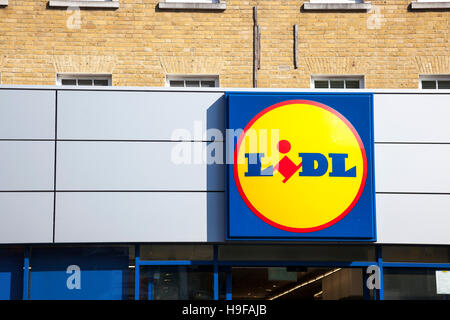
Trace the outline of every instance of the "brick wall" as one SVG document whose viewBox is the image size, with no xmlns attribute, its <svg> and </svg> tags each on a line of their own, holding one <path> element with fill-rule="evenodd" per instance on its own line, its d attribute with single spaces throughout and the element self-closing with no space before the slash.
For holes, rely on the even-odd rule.
<svg viewBox="0 0 450 320">
<path fill-rule="evenodd" d="M 48 7 L 48 0 L 9 0 L 9 6 L 0 9 L 0 72 L 2 84 L 56 84 L 56 73 L 112 73 L 114 86 L 164 86 L 166 74 L 219 74 L 221 87 L 251 87 L 253 62 L 253 26 L 252 7 L 258 5 L 262 39 L 261 69 L 258 74 L 260 87 L 295 87 L 302 88 L 309 87 L 311 74 L 342 74 L 365 75 L 366 88 L 418 88 L 418 74 L 450 74 L 449 41 L 450 11 L 411 11 L 408 7 L 412 0 L 372 0 L 373 9 L 369 12 L 308 12 L 301 10 L 303 0 L 261 0 L 257 1 L 227 0 L 226 11 L 174 11 L 157 9 L 158 0 L 120 0 L 120 9 L 83 9 L 79 11 Z M 293 24 L 298 24 L 299 66 L 294 69 L 293 52 Z"/>
</svg>

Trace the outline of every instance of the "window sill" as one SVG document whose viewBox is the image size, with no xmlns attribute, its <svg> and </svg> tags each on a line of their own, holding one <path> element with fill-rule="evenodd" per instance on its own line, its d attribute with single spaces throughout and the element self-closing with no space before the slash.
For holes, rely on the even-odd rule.
<svg viewBox="0 0 450 320">
<path fill-rule="evenodd" d="M 0 0 L 0 6 L 7 6 L 8 4 L 8 0 Z"/>
<path fill-rule="evenodd" d="M 50 0 L 48 4 L 50 8 L 51 7 L 77 7 L 98 8 L 119 8 L 119 0 L 107 1 L 90 1 L 70 0 Z"/>
<path fill-rule="evenodd" d="M 446 2 L 441 2 L 435 1 L 437 2 L 411 2 L 411 9 L 421 10 L 426 9 L 450 9 L 450 1 Z"/>
<path fill-rule="evenodd" d="M 173 2 L 159 1 L 159 9 L 183 10 L 225 10 L 226 8 L 226 2 L 222 0 L 218 3 L 204 3 L 182 2 Z"/>
<path fill-rule="evenodd" d="M 305 2 L 303 6 L 304 11 L 305 10 L 319 10 L 330 11 L 334 10 L 349 11 L 366 11 L 371 10 L 371 3 L 336 3 L 315 3 Z"/>
</svg>

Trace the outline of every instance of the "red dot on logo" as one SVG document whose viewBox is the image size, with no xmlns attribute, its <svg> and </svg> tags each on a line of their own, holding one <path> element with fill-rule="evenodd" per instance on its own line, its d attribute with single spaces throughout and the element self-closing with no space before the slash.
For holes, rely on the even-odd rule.
<svg viewBox="0 0 450 320">
<path fill-rule="evenodd" d="M 279 151 L 279 152 L 284 154 L 289 152 L 291 148 L 291 144 L 286 140 L 282 140 L 278 143 L 277 147 Z"/>
</svg>

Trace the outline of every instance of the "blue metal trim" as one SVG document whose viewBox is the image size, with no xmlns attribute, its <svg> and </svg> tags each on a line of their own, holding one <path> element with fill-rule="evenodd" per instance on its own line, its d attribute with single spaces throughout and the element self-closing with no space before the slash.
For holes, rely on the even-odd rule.
<svg viewBox="0 0 450 320">
<path fill-rule="evenodd" d="M 367 267 L 376 264 L 376 262 L 340 262 L 308 261 L 254 261 L 219 261 L 219 265 L 224 266 L 234 266 L 239 267 L 243 266 L 256 267 L 272 267 L 295 266 L 323 267 Z"/>
<path fill-rule="evenodd" d="M 140 245 L 136 245 L 135 248 L 135 300 L 139 300 L 140 288 L 140 267 L 141 263 L 140 258 Z"/>
<path fill-rule="evenodd" d="M 373 241 L 377 241 L 377 235 L 376 208 L 376 198 L 375 175 L 375 145 L 374 122 L 374 93 L 370 93 L 370 98 L 371 120 L 371 142 L 370 146 L 371 152 L 371 160 L 372 164 L 371 181 L 373 190 L 372 199 L 373 197 L 372 206 L 372 217 L 373 221 L 372 225 L 373 235 L 374 236 Z"/>
<path fill-rule="evenodd" d="M 440 269 L 446 269 L 450 270 L 450 263 L 407 263 L 387 262 L 383 262 L 383 267 L 390 268 L 419 268 Z"/>
<path fill-rule="evenodd" d="M 154 300 L 154 273 L 152 272 L 151 271 L 149 275 L 148 290 L 148 300 Z"/>
<path fill-rule="evenodd" d="M 214 261 L 213 260 L 209 261 L 205 261 L 197 260 L 199 261 L 183 260 L 147 260 L 143 261 L 140 261 L 140 265 L 143 266 L 177 266 L 198 265 L 214 265 Z"/>
<path fill-rule="evenodd" d="M 380 300 L 384 300 L 384 289 L 383 270 L 382 249 L 382 248 L 383 247 L 379 246 L 377 248 L 377 259 L 379 270 L 380 277 L 379 281 L 380 283 L 380 287 L 378 291 L 378 299 Z"/>
<path fill-rule="evenodd" d="M 231 267 L 227 267 L 226 272 L 226 300 L 232 300 L 232 269 Z"/>
<path fill-rule="evenodd" d="M 214 245 L 214 289 L 214 300 L 219 300 L 219 274 L 218 255 L 218 246 L 216 245 Z"/>
<path fill-rule="evenodd" d="M 23 300 L 29 300 L 29 278 L 30 280 L 29 271 L 30 262 L 29 255 L 29 247 L 27 246 L 24 251 L 24 266 L 23 285 Z"/>
</svg>

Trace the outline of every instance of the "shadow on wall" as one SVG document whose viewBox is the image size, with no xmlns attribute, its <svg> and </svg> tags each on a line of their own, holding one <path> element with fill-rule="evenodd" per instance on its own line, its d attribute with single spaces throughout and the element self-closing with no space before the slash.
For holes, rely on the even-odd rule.
<svg viewBox="0 0 450 320">
<path fill-rule="evenodd" d="M 216 163 L 209 164 L 207 167 L 207 195 L 206 199 L 207 203 L 207 242 L 223 242 L 225 238 L 225 178 L 226 168 L 224 164 L 225 158 L 225 145 L 224 140 L 217 137 L 208 137 L 207 141 L 208 150 L 212 150 L 214 158 L 217 159 Z M 213 135 L 216 128 L 220 131 L 223 138 L 225 137 L 225 98 L 223 95 L 213 103 L 207 110 L 207 119 L 206 127 Z M 214 152 L 222 152 L 222 154 L 217 154 Z"/>
</svg>

